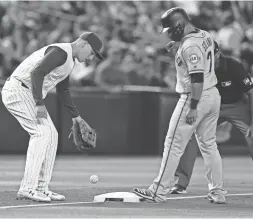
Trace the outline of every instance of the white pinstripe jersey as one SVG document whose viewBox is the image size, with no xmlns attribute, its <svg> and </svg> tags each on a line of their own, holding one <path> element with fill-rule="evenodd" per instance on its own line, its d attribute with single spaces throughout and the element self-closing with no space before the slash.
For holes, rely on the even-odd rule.
<svg viewBox="0 0 253 219">
<path fill-rule="evenodd" d="M 42 93 L 43 99 L 45 98 L 48 92 L 52 89 L 60 82 L 66 78 L 71 72 L 74 66 L 74 64 L 72 52 L 72 48 L 70 43 L 60 43 L 56 44 L 52 44 L 44 47 L 36 51 L 26 58 L 15 70 L 12 75 L 12 77 L 14 77 L 21 81 L 31 89 L 31 73 L 33 69 L 34 69 L 36 65 L 44 56 L 46 49 L 51 46 L 55 46 L 59 47 L 65 51 L 67 52 L 67 58 L 66 62 L 62 65 L 56 68 L 44 77 L 44 80 L 42 89 Z"/>
<path fill-rule="evenodd" d="M 189 34 L 183 38 L 178 49 L 175 59 L 175 64 L 177 73 L 177 77 L 176 92 L 181 93 L 186 93 L 191 92 L 191 79 L 190 75 L 196 73 L 204 73 L 204 79 L 203 90 L 209 89 L 217 84 L 217 79 L 214 70 L 214 44 L 213 40 L 211 36 L 207 31 L 200 30 Z"/>
</svg>

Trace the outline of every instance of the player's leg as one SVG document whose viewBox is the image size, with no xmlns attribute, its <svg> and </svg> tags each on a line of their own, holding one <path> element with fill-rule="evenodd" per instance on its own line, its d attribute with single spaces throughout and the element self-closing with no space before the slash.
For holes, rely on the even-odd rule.
<svg viewBox="0 0 253 219">
<path fill-rule="evenodd" d="M 231 124 L 238 128 L 241 133 L 245 136 L 245 139 L 249 149 L 250 155 L 253 161 L 253 141 L 249 138 L 246 137 L 246 134 L 248 129 L 250 125 L 251 117 L 249 108 L 248 104 L 247 104 L 242 101 L 236 103 L 227 105 L 223 105 L 224 110 L 223 114 L 227 117 Z"/>
<path fill-rule="evenodd" d="M 193 170 L 195 161 L 198 153 L 198 147 L 196 143 L 195 144 L 195 139 L 191 141 L 190 141 L 186 147 L 186 148 L 180 160 L 179 164 L 175 173 L 175 184 L 173 188 L 171 189 L 170 193 L 173 194 L 182 194 L 186 193 L 186 188 L 188 187 Z"/>
<path fill-rule="evenodd" d="M 199 148 L 197 142 L 196 144 L 192 142 L 187 145 L 187 146 L 184 153 L 181 158 L 177 169 L 175 175 L 175 184 L 173 188 L 171 189 L 170 193 L 173 194 L 177 194 L 186 193 L 186 189 L 188 186 L 192 175 L 195 162 L 198 152 Z M 217 123 L 218 125 L 224 122 L 226 120 L 223 118 L 219 118 Z"/>
<path fill-rule="evenodd" d="M 186 123 L 186 115 L 189 108 L 190 98 L 189 96 L 183 96 L 179 101 L 172 115 L 169 125 L 168 131 L 165 139 L 163 156 L 161 164 L 159 173 L 153 183 L 149 188 L 155 197 L 156 195 L 158 199 L 164 200 L 174 182 L 174 175 L 179 162 L 180 158 L 184 152 L 186 146 L 195 129 L 195 125 L 190 125 Z"/>
<path fill-rule="evenodd" d="M 36 117 L 35 104 L 31 92 L 24 88 L 14 88 L 11 90 L 2 90 L 2 99 L 4 104 L 7 109 L 18 121 L 23 128 L 29 133 L 30 137 L 29 144 L 27 152 L 25 168 L 24 174 L 19 191 L 22 192 L 28 192 L 32 191 L 32 197 L 33 195 L 35 200 L 37 196 L 36 191 L 38 187 L 38 179 L 42 164 L 46 154 L 46 148 L 49 143 L 50 139 L 50 128 L 47 124 L 46 119 L 41 119 L 39 124 Z M 47 198 L 39 197 L 39 201 L 51 201 L 45 196 Z"/>
<path fill-rule="evenodd" d="M 210 111 L 213 101 L 211 97 L 216 94 L 220 98 L 217 88 L 212 88 L 211 90 L 204 91 L 198 105 L 197 112 L 198 113 L 196 122 L 191 125 L 186 123 L 186 116 L 190 106 L 191 99 L 190 97 L 186 99 L 180 98 L 180 99 L 172 115 L 164 145 L 164 151 L 159 173 L 157 177 L 149 188 L 150 189 L 142 189 L 134 188 L 134 193 L 146 199 L 153 200 L 157 202 L 161 202 L 166 200 L 166 195 L 170 192 L 171 185 L 174 181 L 174 175 L 178 165 L 180 159 L 190 138 L 198 125 L 202 120 Z"/>
<path fill-rule="evenodd" d="M 208 196 L 209 200 L 216 203 L 226 203 L 225 196 L 225 192 L 223 189 L 222 161 L 217 147 L 216 140 L 216 135 L 217 121 L 219 116 L 220 106 L 220 95 L 214 95 L 210 97 L 210 102 L 206 104 L 212 104 L 210 112 L 203 119 L 199 124 L 196 129 L 196 133 L 195 135 L 205 164 L 209 190 L 210 192 Z"/>
<path fill-rule="evenodd" d="M 197 122 L 191 125 L 186 123 L 186 116 L 189 109 L 190 103 L 190 96 L 186 95 L 182 95 L 177 104 L 172 115 L 169 126 L 164 145 L 164 150 L 161 164 L 158 176 L 155 179 L 149 189 L 142 189 L 136 188 L 132 191 L 136 194 L 147 199 L 154 200 L 158 202 L 166 201 L 166 196 L 169 192 L 171 187 L 174 182 L 174 175 L 180 159 L 190 138 L 195 130 Z"/>
<path fill-rule="evenodd" d="M 55 161 L 56 154 L 58 143 L 58 133 L 50 117 L 49 116 L 47 120 L 48 124 L 49 128 L 50 126 L 51 138 L 49 143 L 47 146 L 46 151 L 46 155 L 44 160 L 42 166 L 39 177 L 39 189 L 43 190 L 48 188 L 52 175 L 52 173 Z"/>
<path fill-rule="evenodd" d="M 51 135 L 51 139 L 50 142 L 47 147 L 46 151 L 46 155 L 44 160 L 42 166 L 39 177 L 38 186 L 38 190 L 42 192 L 51 198 L 51 200 L 60 201 L 65 200 L 65 198 L 63 195 L 50 191 L 49 186 L 51 179 L 54 166 L 56 155 L 58 143 L 58 133 L 49 115 L 48 116 L 47 121 L 50 128 Z"/>
</svg>

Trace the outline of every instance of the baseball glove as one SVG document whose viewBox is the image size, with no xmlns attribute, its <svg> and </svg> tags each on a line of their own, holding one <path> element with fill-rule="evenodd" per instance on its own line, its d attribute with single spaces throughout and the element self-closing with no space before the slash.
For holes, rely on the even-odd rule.
<svg viewBox="0 0 253 219">
<path fill-rule="evenodd" d="M 71 127 L 71 132 L 69 136 L 73 135 L 73 139 L 74 143 L 78 150 L 82 150 L 95 148 L 96 146 L 96 131 L 89 126 L 87 122 L 82 119 L 82 120 L 74 122 L 72 128 Z"/>
</svg>

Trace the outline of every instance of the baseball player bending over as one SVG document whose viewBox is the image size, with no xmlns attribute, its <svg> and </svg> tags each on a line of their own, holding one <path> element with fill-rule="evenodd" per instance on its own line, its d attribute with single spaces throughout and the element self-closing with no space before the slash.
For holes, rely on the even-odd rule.
<svg viewBox="0 0 253 219">
<path fill-rule="evenodd" d="M 103 59 L 100 53 L 102 46 L 102 42 L 97 35 L 91 32 L 84 32 L 77 40 L 71 43 L 58 43 L 49 45 L 38 50 L 33 53 L 22 62 L 15 70 L 11 76 L 6 82 L 2 90 L 2 101 L 7 109 L 18 121 L 23 128 L 29 133 L 30 137 L 26 160 L 24 175 L 17 196 L 19 199 L 26 198 L 37 201 L 48 202 L 52 200 L 65 200 L 64 196 L 56 193 L 49 190 L 49 185 L 51 178 L 56 155 L 58 140 L 58 133 L 50 117 L 44 104 L 44 99 L 49 91 L 55 87 L 59 98 L 61 102 L 68 110 L 71 115 L 74 124 L 82 120 L 78 111 L 72 101 L 69 90 L 69 76 L 75 64 L 75 58 L 80 62 L 92 60 L 95 55 L 100 59 Z"/>
<path fill-rule="evenodd" d="M 180 93 L 180 98 L 176 106 L 172 115 L 164 145 L 164 151 L 159 173 L 149 188 L 145 189 L 134 188 L 133 192 L 143 198 L 157 202 L 164 202 L 174 182 L 174 175 L 180 159 L 192 135 L 196 129 L 195 135 L 204 160 L 207 172 L 209 191 L 208 198 L 211 202 L 218 203 L 226 203 L 225 196 L 226 192 L 223 188 L 222 163 L 216 142 L 216 130 L 220 107 L 220 95 L 216 87 L 217 81 L 214 71 L 214 42 L 211 36 L 208 32 L 195 28 L 191 23 L 187 13 L 181 8 L 176 7 L 169 10 L 162 15 L 161 19 L 163 27 L 163 32 L 167 32 L 169 37 L 174 41 L 180 42 L 179 48 L 175 57 L 175 61 L 177 76 L 176 92 Z"/>
<path fill-rule="evenodd" d="M 230 122 L 233 125 L 240 130 L 240 131 L 245 137 L 249 150 L 251 158 L 253 159 L 253 141 L 252 143 L 253 131 L 253 85 L 250 76 L 244 67 L 242 63 L 231 57 L 227 57 L 222 54 L 219 50 L 218 46 L 216 43 L 215 54 L 215 71 L 218 81 L 217 87 L 220 93 L 221 97 L 221 108 L 219 117 L 218 121 L 218 125 L 226 121 Z M 179 194 L 186 193 L 186 189 L 189 184 L 197 154 L 198 153 L 196 144 L 189 147 L 187 147 L 181 159 L 175 175 L 176 182 L 175 186 L 171 189 L 170 193 L 175 194 Z M 245 93 L 248 97 L 248 101 L 245 101 Z"/>
</svg>

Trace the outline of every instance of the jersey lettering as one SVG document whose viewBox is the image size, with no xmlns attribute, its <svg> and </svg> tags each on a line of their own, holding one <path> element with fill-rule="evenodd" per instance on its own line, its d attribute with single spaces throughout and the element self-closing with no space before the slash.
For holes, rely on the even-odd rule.
<svg viewBox="0 0 253 219">
<path fill-rule="evenodd" d="M 212 44 L 212 40 L 209 36 L 208 38 L 204 39 L 202 45 L 205 51 L 206 52 L 211 45 L 212 47 L 213 42 Z"/>
<path fill-rule="evenodd" d="M 214 44 L 211 36 L 208 32 L 200 30 L 198 33 L 189 34 L 185 40 L 179 46 L 175 60 L 175 64 L 177 72 L 177 77 L 176 92 L 181 93 L 187 93 L 191 92 L 191 74 L 201 73 L 204 77 L 203 88 L 205 90 L 215 86 L 217 83 L 217 79 L 214 70 Z"/>
</svg>

